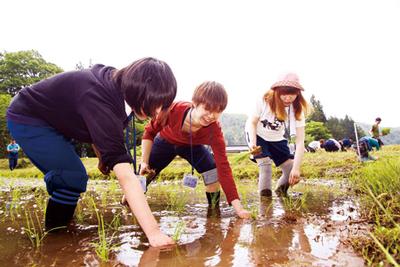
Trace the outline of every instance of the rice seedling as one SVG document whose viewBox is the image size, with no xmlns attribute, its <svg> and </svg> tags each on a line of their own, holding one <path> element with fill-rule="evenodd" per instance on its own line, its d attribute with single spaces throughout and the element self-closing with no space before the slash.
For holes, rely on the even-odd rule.
<svg viewBox="0 0 400 267">
<path fill-rule="evenodd" d="M 384 254 L 389 263 L 396 267 L 398 267 L 400 266 L 389 252 L 387 248 L 385 248 L 383 244 L 377 239 L 373 233 L 369 233 L 371 237 L 378 246 L 380 249 Z"/>
<path fill-rule="evenodd" d="M 304 194 L 298 197 L 287 196 L 282 198 L 283 202 L 283 205 L 286 211 L 289 212 L 293 213 L 296 212 L 300 212 L 306 210 L 307 204 L 307 193 Z"/>
<path fill-rule="evenodd" d="M 176 223 L 173 236 L 172 235 L 172 239 L 176 242 L 178 242 L 179 241 L 182 234 L 186 227 L 185 221 L 181 220 L 180 221 Z"/>
<path fill-rule="evenodd" d="M 169 209 L 176 211 L 178 214 L 183 212 L 185 209 L 186 204 L 187 202 L 188 196 L 185 190 L 183 188 L 180 190 L 172 190 L 168 192 L 167 198 L 166 202 Z M 181 187 L 182 186 L 178 187 L 181 188 Z"/>
<path fill-rule="evenodd" d="M 34 215 L 32 218 L 32 214 L 26 210 L 25 211 L 25 226 L 23 227 L 23 231 L 24 231 L 31 242 L 34 248 L 37 249 L 40 247 L 44 239 L 48 234 L 50 232 L 58 229 L 65 228 L 65 226 L 57 227 L 52 229 L 48 231 L 45 231 L 42 226 L 42 223 L 37 211 L 35 209 L 34 211 Z"/>
<path fill-rule="evenodd" d="M 90 243 L 94 246 L 97 256 L 101 259 L 101 261 L 105 262 L 109 261 L 109 256 L 110 252 L 114 247 L 107 240 L 107 236 L 103 215 L 99 212 L 93 199 L 91 199 L 93 207 L 95 211 L 98 223 L 98 242 L 94 242 Z"/>
<path fill-rule="evenodd" d="M 12 220 L 13 221 L 15 220 L 15 216 L 19 214 L 21 212 L 20 205 L 21 191 L 18 187 L 12 188 L 14 187 L 10 187 L 11 201 L 10 199 L 9 208 L 9 213 Z"/>
<path fill-rule="evenodd" d="M 252 219 L 256 220 L 259 214 L 259 208 L 255 205 L 251 206 L 250 205 L 249 209 L 251 216 Z"/>
<path fill-rule="evenodd" d="M 112 220 L 108 225 L 109 228 L 114 230 L 118 230 L 121 225 L 122 225 L 121 218 L 122 211 L 116 212 L 115 213 L 113 209 L 112 212 L 114 215 Z"/>
</svg>

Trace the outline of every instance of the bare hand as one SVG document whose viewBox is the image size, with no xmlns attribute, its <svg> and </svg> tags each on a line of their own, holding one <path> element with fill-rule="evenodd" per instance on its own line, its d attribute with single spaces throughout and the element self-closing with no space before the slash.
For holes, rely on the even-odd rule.
<svg viewBox="0 0 400 267">
<path fill-rule="evenodd" d="M 160 231 L 157 231 L 157 232 L 148 236 L 148 238 L 149 242 L 152 247 L 160 247 L 164 246 L 173 245 L 175 244 L 174 240 L 170 237 L 166 235 Z"/>
<path fill-rule="evenodd" d="M 151 169 L 148 163 L 141 162 L 140 165 L 140 175 L 146 175 L 150 177 L 153 177 L 151 176 L 155 175 L 155 170 Z"/>
<path fill-rule="evenodd" d="M 289 184 L 293 186 L 293 185 L 297 184 L 300 180 L 300 171 L 292 169 L 292 170 L 289 176 Z"/>
<path fill-rule="evenodd" d="M 250 154 L 253 154 L 251 155 L 256 156 L 262 153 L 262 150 L 261 146 L 252 145 L 250 148 Z"/>
<path fill-rule="evenodd" d="M 244 209 L 239 209 L 241 210 L 236 211 L 236 213 L 238 216 L 239 217 L 243 219 L 247 219 L 251 217 L 251 213 L 248 211 Z"/>
</svg>

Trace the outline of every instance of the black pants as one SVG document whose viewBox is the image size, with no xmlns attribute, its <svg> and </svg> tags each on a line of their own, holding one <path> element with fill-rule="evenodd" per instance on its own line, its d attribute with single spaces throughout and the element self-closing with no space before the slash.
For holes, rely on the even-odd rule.
<svg viewBox="0 0 400 267">
<path fill-rule="evenodd" d="M 9 166 L 10 170 L 11 170 L 15 169 L 18 163 L 18 156 L 10 156 L 9 159 Z"/>
</svg>

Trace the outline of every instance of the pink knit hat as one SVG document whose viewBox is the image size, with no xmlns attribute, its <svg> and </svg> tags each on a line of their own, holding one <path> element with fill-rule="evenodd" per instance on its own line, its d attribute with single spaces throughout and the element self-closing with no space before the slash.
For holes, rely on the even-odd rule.
<svg viewBox="0 0 400 267">
<path fill-rule="evenodd" d="M 291 87 L 304 91 L 304 89 L 300 84 L 298 75 L 294 73 L 286 73 L 276 82 L 271 86 L 271 89 L 274 89 L 278 87 Z"/>
</svg>

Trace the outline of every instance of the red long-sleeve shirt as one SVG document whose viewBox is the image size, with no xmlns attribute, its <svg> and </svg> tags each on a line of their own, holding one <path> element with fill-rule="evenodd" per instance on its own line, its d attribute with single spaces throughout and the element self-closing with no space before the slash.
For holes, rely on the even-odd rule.
<svg viewBox="0 0 400 267">
<path fill-rule="evenodd" d="M 208 126 L 204 127 L 197 131 L 192 133 L 192 145 L 210 145 L 214 154 L 219 181 L 226 196 L 228 203 L 230 203 L 234 200 L 239 198 L 233 177 L 231 168 L 226 155 L 226 148 L 222 130 L 218 122 L 214 122 Z M 171 144 L 180 145 L 190 145 L 190 134 L 182 131 L 182 124 L 185 118 L 186 111 L 191 108 L 192 104 L 189 102 L 177 102 L 172 104 L 167 120 L 166 125 L 162 126 L 159 121 L 153 119 L 146 125 L 143 139 L 145 139 L 153 141 L 158 132 L 160 136 Z"/>
</svg>

